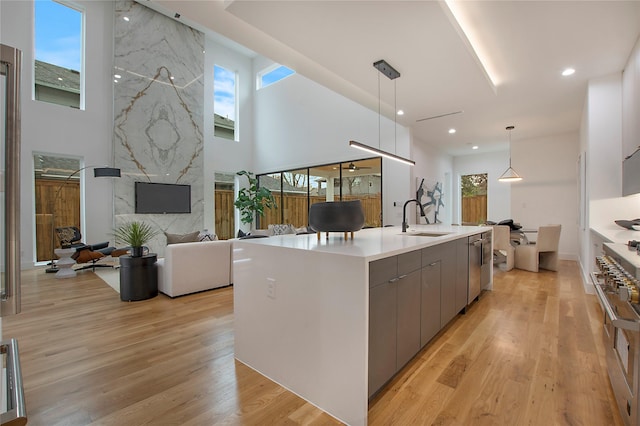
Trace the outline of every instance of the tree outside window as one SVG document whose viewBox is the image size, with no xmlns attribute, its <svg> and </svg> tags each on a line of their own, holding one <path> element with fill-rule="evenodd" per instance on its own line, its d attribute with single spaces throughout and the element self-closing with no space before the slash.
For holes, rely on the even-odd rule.
<svg viewBox="0 0 640 426">
<path fill-rule="evenodd" d="M 461 199 L 462 224 L 479 224 L 487 222 L 487 174 L 473 174 L 471 175 L 465 175 L 461 176 Z"/>
</svg>

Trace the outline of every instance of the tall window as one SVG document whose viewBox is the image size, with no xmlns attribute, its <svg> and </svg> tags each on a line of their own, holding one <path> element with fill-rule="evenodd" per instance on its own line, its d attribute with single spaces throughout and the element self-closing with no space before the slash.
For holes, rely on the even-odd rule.
<svg viewBox="0 0 640 426">
<path fill-rule="evenodd" d="M 76 108 L 83 108 L 82 79 L 81 73 L 83 52 L 82 38 L 83 26 L 83 12 L 51 0 L 37 0 L 35 4 L 35 40 L 34 87 L 35 99 L 38 100 Z"/>
<path fill-rule="evenodd" d="M 471 224 L 475 225 L 487 222 L 487 174 L 474 174 L 472 175 L 463 175 L 461 178 L 461 199 L 462 224 Z"/>
<path fill-rule="evenodd" d="M 214 69 L 214 135 L 223 138 L 238 141 L 238 135 L 236 130 L 237 102 L 237 74 L 215 64 Z"/>
<path fill-rule="evenodd" d="M 292 69 L 282 65 L 275 64 L 258 73 L 257 78 L 257 89 L 261 89 L 281 80 L 295 73 Z"/>
</svg>

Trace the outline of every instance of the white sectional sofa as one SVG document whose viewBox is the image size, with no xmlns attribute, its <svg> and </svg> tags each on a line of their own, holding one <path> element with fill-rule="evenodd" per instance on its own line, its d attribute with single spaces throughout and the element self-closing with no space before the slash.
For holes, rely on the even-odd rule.
<svg viewBox="0 0 640 426">
<path fill-rule="evenodd" d="M 165 257 L 158 260 L 158 290 L 171 297 L 183 295 L 230 285 L 233 281 L 232 274 L 232 241 L 217 240 L 215 241 L 193 242 L 167 245 L 165 249 Z"/>
</svg>

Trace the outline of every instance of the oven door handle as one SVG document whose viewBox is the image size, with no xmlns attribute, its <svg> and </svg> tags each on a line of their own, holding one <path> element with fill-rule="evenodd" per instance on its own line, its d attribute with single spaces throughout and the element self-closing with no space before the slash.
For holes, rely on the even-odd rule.
<svg viewBox="0 0 640 426">
<path fill-rule="evenodd" d="M 628 320 L 619 318 L 613 309 L 600 285 L 595 285 L 596 293 L 604 309 L 606 314 L 609 318 L 611 322 L 614 327 L 624 329 L 629 331 L 640 332 L 640 322 L 636 321 Z"/>
</svg>

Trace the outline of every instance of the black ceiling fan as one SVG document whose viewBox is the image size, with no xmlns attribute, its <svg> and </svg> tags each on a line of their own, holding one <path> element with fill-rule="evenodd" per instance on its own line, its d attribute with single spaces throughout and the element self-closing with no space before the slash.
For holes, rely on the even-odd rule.
<svg viewBox="0 0 640 426">
<path fill-rule="evenodd" d="M 348 170 L 351 172 L 357 171 L 359 170 L 370 169 L 373 167 L 369 167 L 363 166 L 365 167 L 356 166 L 352 161 L 347 167 L 343 167 L 343 170 Z"/>
</svg>

